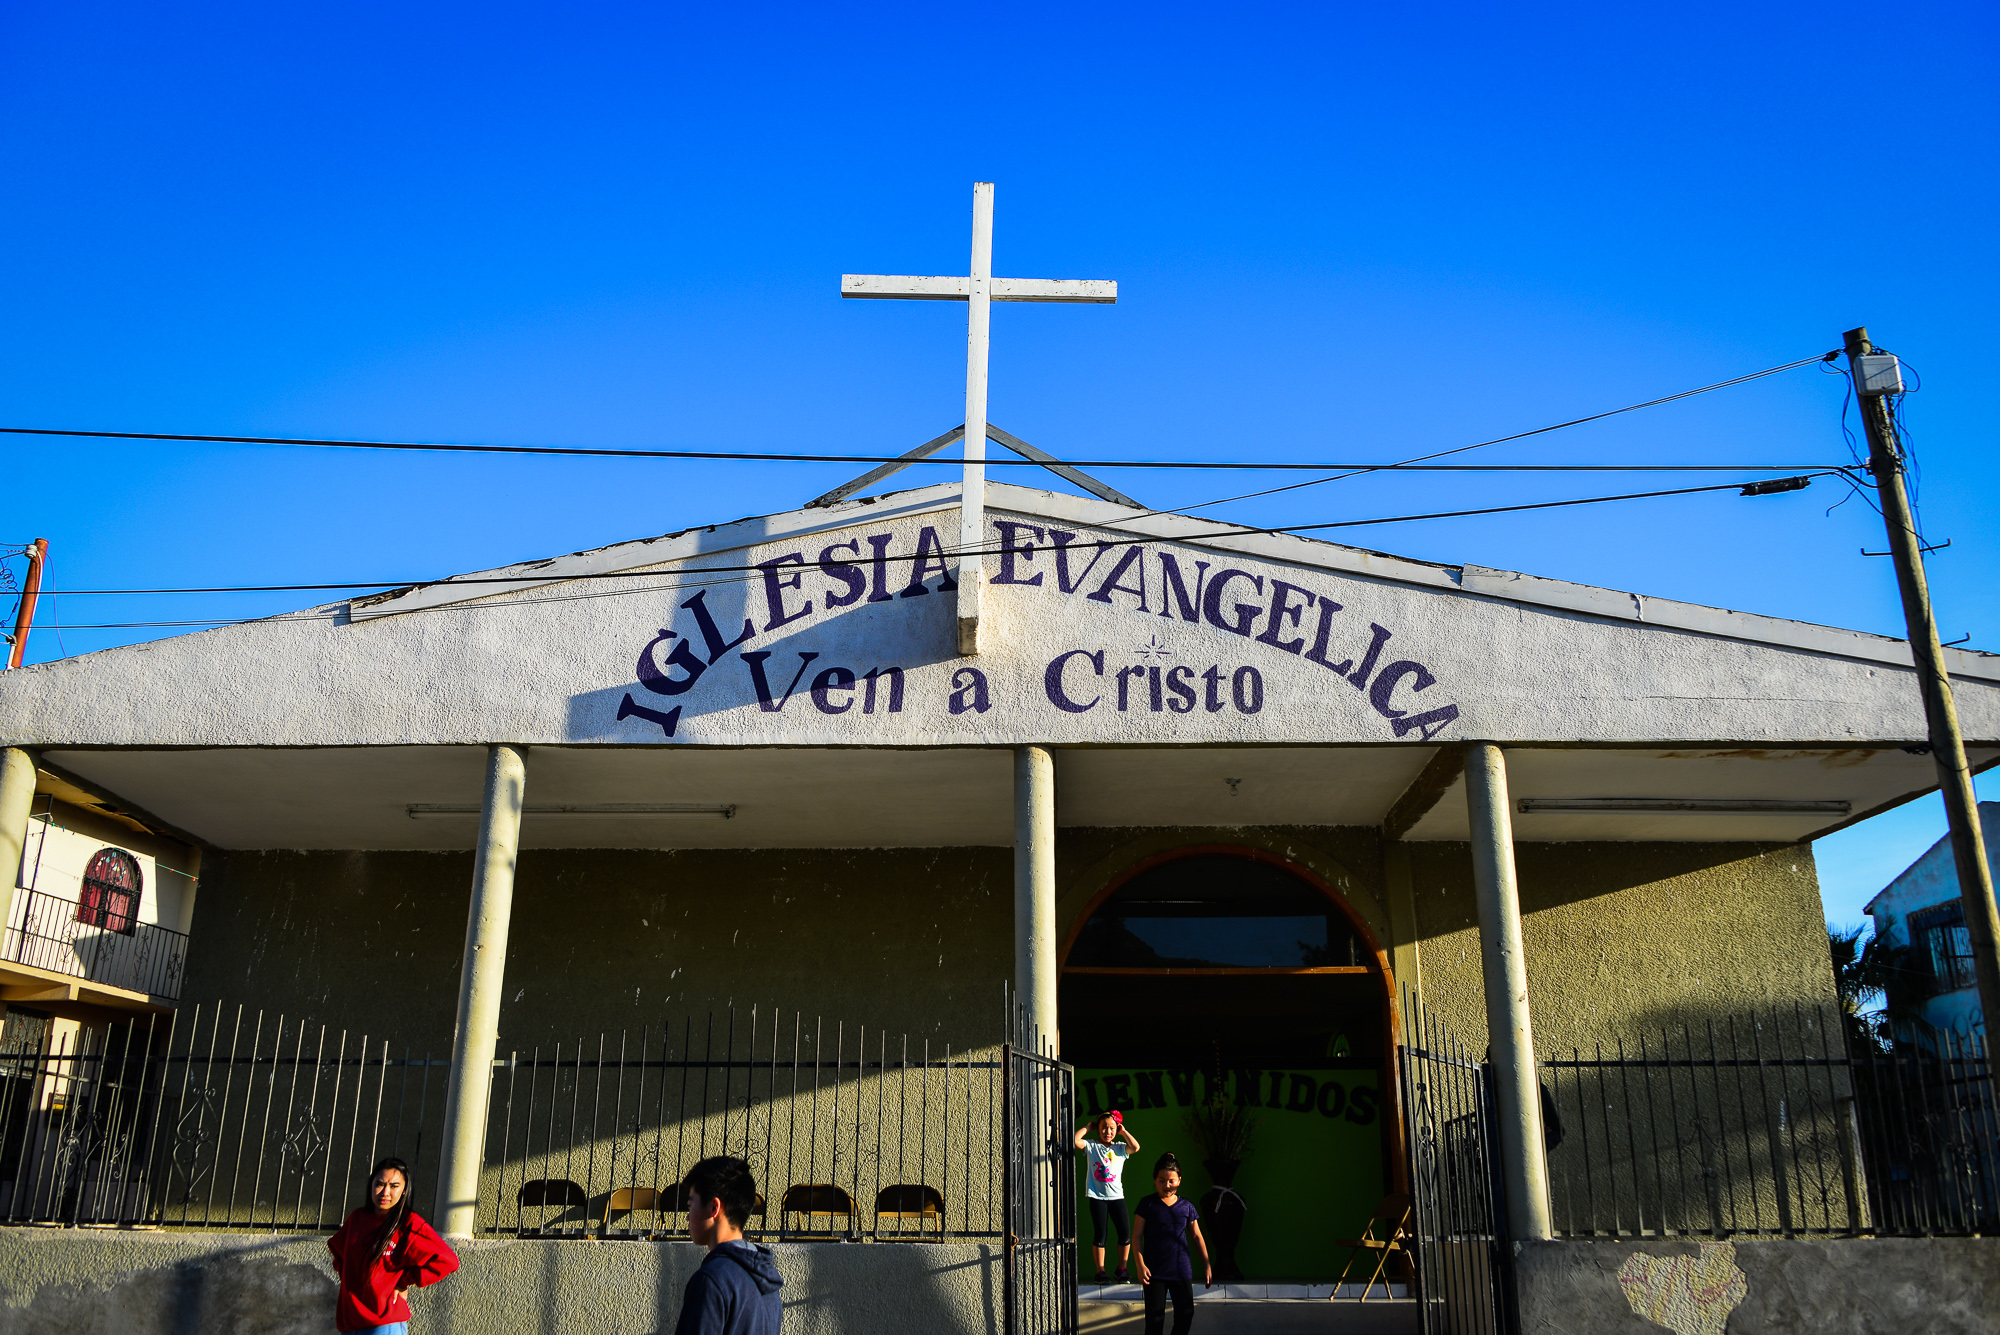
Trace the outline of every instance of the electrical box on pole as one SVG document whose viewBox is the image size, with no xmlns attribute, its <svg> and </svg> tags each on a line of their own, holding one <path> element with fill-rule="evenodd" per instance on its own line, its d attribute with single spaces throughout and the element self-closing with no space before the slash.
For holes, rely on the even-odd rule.
<svg viewBox="0 0 2000 1335">
<path fill-rule="evenodd" d="M 1905 485 L 1903 448 L 1897 434 L 1891 398 L 1903 389 L 1898 359 L 1874 348 L 1864 327 L 1845 334 L 1846 349 L 1870 449 L 1870 462 L 1902 598 L 1910 647 L 1925 712 L 1930 747 L 1945 805 L 1989 1053 L 2000 1038 L 2000 909 L 1996 909 L 1991 868 L 1986 856 L 1974 787 L 1927 587 L 1921 544 Z"/>
</svg>

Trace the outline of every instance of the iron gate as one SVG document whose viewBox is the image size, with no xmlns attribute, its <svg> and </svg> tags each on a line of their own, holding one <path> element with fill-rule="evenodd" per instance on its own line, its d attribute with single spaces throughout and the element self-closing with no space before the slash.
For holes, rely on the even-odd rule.
<svg viewBox="0 0 2000 1335">
<path fill-rule="evenodd" d="M 1412 1001 L 1406 1005 L 1407 1031 L 1398 1056 L 1405 1111 L 1416 1251 L 1415 1290 L 1424 1335 L 1511 1335 L 1519 1328 L 1512 1290 L 1511 1258 L 1497 1173 L 1490 1066 L 1474 1059 Z"/>
<path fill-rule="evenodd" d="M 1003 1306 L 1006 1335 L 1074 1335 L 1078 1328 L 1076 1256 L 1076 1211 L 1072 1136 L 1075 1117 L 1074 1068 L 1043 1052 L 1030 1027 L 1022 1026 L 1027 1044 L 1010 1043 L 1003 1048 L 1003 1133 L 1006 1156 L 1003 1211 L 1005 1220 Z"/>
</svg>

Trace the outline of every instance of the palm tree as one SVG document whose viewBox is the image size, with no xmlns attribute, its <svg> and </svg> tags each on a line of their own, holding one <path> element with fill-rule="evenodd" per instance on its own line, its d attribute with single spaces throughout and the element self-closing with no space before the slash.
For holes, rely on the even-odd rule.
<svg viewBox="0 0 2000 1335">
<path fill-rule="evenodd" d="M 1849 928 L 1828 927 L 1828 941 L 1837 994 L 1850 1051 L 1887 1053 L 1894 1047 L 1897 1031 L 1924 1025 L 1916 1010 L 1918 971 L 1913 951 L 1908 946 L 1896 946 L 1875 935 L 1869 927 L 1859 925 Z M 1871 1013 L 1867 1008 L 1879 999 L 1884 1005 Z"/>
</svg>

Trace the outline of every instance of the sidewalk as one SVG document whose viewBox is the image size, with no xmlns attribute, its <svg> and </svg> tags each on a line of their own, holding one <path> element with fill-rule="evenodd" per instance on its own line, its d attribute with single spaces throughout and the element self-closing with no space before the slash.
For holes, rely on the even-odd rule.
<svg viewBox="0 0 2000 1335">
<path fill-rule="evenodd" d="M 1205 1335 L 1411 1335 L 1419 1329 L 1416 1309 L 1403 1284 L 1392 1285 L 1392 1296 L 1384 1299 L 1380 1283 L 1367 1302 L 1360 1302 L 1361 1284 L 1341 1285 L 1339 1301 L 1329 1301 L 1335 1285 L 1232 1284 L 1196 1289 L 1196 1330 Z M 1086 1335 L 1139 1335 L 1144 1321 L 1143 1292 L 1137 1284 L 1085 1285 L 1079 1288 L 1079 1328 Z"/>
</svg>

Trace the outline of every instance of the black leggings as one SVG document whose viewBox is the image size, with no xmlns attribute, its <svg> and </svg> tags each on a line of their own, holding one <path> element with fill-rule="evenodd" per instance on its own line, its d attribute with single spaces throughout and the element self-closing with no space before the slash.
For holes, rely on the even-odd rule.
<svg viewBox="0 0 2000 1335">
<path fill-rule="evenodd" d="M 1144 1335 L 1163 1335 L 1167 1297 L 1171 1295 L 1174 1312 L 1173 1335 L 1187 1335 L 1194 1315 L 1194 1300 L 1191 1280 L 1181 1279 L 1156 1280 L 1144 1286 L 1145 1318 Z"/>
<path fill-rule="evenodd" d="M 1090 1197 L 1088 1203 L 1094 1230 L 1095 1246 L 1102 1248 L 1106 1246 L 1107 1220 L 1110 1227 L 1115 1227 L 1118 1245 L 1126 1246 L 1130 1239 L 1130 1227 L 1127 1203 L 1123 1198 L 1108 1200 Z"/>
</svg>

